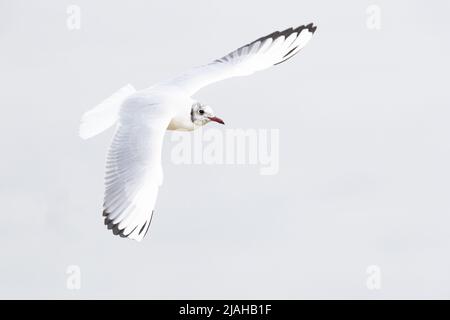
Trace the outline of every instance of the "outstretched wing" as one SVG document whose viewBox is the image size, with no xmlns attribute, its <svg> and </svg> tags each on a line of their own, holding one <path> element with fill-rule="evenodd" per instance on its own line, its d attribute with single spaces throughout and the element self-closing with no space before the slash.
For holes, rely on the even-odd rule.
<svg viewBox="0 0 450 320">
<path fill-rule="evenodd" d="M 161 158 L 163 138 L 171 116 L 163 105 L 147 101 L 138 97 L 125 101 L 119 116 L 118 126 L 107 156 L 105 180 L 105 191 L 103 213 L 107 227 L 112 230 L 114 234 L 140 241 L 146 234 L 150 225 L 159 187 L 162 183 L 163 177 L 161 162 Z"/>
<path fill-rule="evenodd" d="M 290 28 L 280 32 L 275 32 L 252 42 L 207 65 L 194 68 L 183 74 L 169 81 L 170 85 L 175 85 L 187 93 L 191 95 L 203 87 L 212 83 L 232 77 L 243 76 L 249 75 L 257 71 L 266 69 L 270 67 L 281 63 L 289 59 L 295 55 L 308 43 L 317 28 L 312 23 L 305 26 L 301 26 L 294 29 Z"/>
</svg>

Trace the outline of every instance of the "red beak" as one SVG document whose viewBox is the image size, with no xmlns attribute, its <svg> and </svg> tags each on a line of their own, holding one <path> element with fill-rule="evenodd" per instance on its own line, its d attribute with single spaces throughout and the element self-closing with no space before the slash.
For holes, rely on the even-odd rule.
<svg viewBox="0 0 450 320">
<path fill-rule="evenodd" d="M 209 120 L 219 123 L 224 125 L 225 124 L 223 120 L 217 117 L 208 117 Z"/>
</svg>

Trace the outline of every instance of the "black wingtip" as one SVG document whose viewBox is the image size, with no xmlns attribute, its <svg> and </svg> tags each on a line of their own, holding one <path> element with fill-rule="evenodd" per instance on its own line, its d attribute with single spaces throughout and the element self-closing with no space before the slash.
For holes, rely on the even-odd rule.
<svg viewBox="0 0 450 320">
<path fill-rule="evenodd" d="M 152 220 L 154 212 L 154 211 L 153 209 L 148 223 L 147 228 L 145 232 L 144 237 L 146 236 L 149 230 Z"/>
<path fill-rule="evenodd" d="M 107 227 L 108 230 L 112 230 L 112 233 L 121 237 L 127 237 L 124 233 L 124 229 L 120 230 L 118 224 L 114 224 L 113 220 L 108 218 L 109 213 L 105 211 L 103 211 L 103 216 L 105 217 L 104 222 L 104 223 Z"/>
<path fill-rule="evenodd" d="M 316 26 L 312 23 L 308 24 L 306 27 L 308 30 L 309 31 L 314 34 L 317 28 L 317 26 Z"/>
<path fill-rule="evenodd" d="M 135 226 L 133 230 L 127 234 L 124 234 L 125 228 L 123 229 L 119 229 L 119 223 L 114 224 L 113 219 L 108 218 L 109 214 L 105 209 L 102 214 L 105 218 L 104 219 L 104 223 L 107 227 L 107 229 L 112 231 L 113 234 L 119 236 L 123 238 L 128 238 L 128 236 L 134 232 L 138 226 Z M 154 211 L 153 209 L 149 220 L 144 223 L 144 224 L 139 231 L 139 235 L 145 231 L 143 238 L 146 236 L 151 224 Z"/>
<path fill-rule="evenodd" d="M 147 224 L 147 220 L 144 224 L 144 226 L 143 224 L 139 232 L 139 235 L 142 233 Z"/>
</svg>

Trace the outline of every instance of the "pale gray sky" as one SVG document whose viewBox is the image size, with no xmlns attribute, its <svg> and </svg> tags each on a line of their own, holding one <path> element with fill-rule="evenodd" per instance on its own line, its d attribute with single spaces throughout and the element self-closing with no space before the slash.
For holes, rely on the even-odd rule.
<svg viewBox="0 0 450 320">
<path fill-rule="evenodd" d="M 338 298 L 450 298 L 450 202 L 449 94 L 450 44 L 448 39 L 450 3 L 446 1 L 313 1 L 163 1 L 42 1 L 0 0 L 0 142 L 2 153 L 0 160 L 0 298 L 260 298 L 271 299 Z M 138 243 L 113 236 L 102 224 L 103 165 L 112 130 L 86 142 L 77 137 L 80 115 L 128 82 L 141 89 L 195 65 L 206 63 L 272 31 L 311 22 L 319 27 L 306 49 L 288 62 L 246 78 L 231 79 L 206 88 L 195 96 L 209 104 L 226 120 L 227 128 L 280 129 L 280 170 L 278 175 L 262 176 L 256 166 L 173 165 L 170 160 L 170 136 L 165 137 L 164 162 L 165 181 L 161 189 L 149 237 Z M 69 31 L 66 25 L 66 9 L 71 3 L 81 7 L 81 29 Z M 66 268 L 76 264 L 81 270 L 81 290 L 66 289 Z M 368 5 L 376 4 L 381 10 L 381 30 L 369 30 L 366 25 Z M 371 265 L 380 266 L 381 289 L 368 290 L 366 268 Z"/>
</svg>

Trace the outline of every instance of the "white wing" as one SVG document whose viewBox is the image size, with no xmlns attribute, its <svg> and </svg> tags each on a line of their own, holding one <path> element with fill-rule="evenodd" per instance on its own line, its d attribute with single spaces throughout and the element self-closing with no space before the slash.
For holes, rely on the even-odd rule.
<svg viewBox="0 0 450 320">
<path fill-rule="evenodd" d="M 172 116 L 169 112 L 170 108 L 160 103 L 148 101 L 148 98 L 134 97 L 125 101 L 119 115 L 118 126 L 107 157 L 105 181 L 104 216 L 107 227 L 112 230 L 114 234 L 133 239 L 139 241 L 143 239 L 149 228 L 157 196 L 159 186 L 162 184 L 163 176 L 161 164 L 161 154 L 164 134 Z"/>
<path fill-rule="evenodd" d="M 299 52 L 308 42 L 317 28 L 312 24 L 305 26 L 301 26 L 294 29 L 290 28 L 280 32 L 275 32 L 252 42 L 207 65 L 197 67 L 169 81 L 168 84 L 174 85 L 191 95 L 198 91 L 202 87 L 218 81 L 233 77 L 249 75 L 257 71 L 266 69 L 270 67 L 281 63 L 289 59 Z"/>
</svg>

